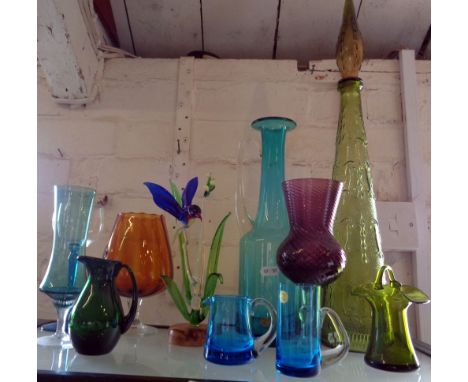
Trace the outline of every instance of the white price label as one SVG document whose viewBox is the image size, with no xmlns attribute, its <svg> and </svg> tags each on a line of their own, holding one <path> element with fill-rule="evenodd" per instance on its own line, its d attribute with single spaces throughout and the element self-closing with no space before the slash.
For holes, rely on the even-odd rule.
<svg viewBox="0 0 468 382">
<path fill-rule="evenodd" d="M 268 267 L 262 267 L 260 272 L 262 276 L 276 276 L 279 274 L 279 270 L 277 266 L 272 266 Z"/>
<path fill-rule="evenodd" d="M 281 303 L 287 303 L 288 299 L 288 295 L 286 291 L 280 291 L 280 293 L 279 298 Z"/>
</svg>

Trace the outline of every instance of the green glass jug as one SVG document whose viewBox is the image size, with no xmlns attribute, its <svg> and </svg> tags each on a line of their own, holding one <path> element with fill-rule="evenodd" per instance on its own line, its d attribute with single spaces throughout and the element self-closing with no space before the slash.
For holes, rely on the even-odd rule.
<svg viewBox="0 0 468 382">
<path fill-rule="evenodd" d="M 118 261 L 108 260 L 85 256 L 81 256 L 77 259 L 85 265 L 89 275 L 86 283 L 71 312 L 70 335 L 73 346 L 78 353 L 88 355 L 100 355 L 108 353 L 115 347 L 121 335 L 129 329 L 136 315 L 138 299 L 136 280 L 130 267 Z M 131 306 L 128 314 L 124 316 L 121 302 L 114 283 L 114 280 L 121 268 L 127 269 L 133 284 Z"/>
<path fill-rule="evenodd" d="M 379 270 L 374 282 L 361 285 L 353 289 L 352 295 L 363 297 L 369 304 L 372 310 L 372 325 L 369 344 L 365 357 L 365 362 L 375 368 L 392 371 L 411 371 L 419 368 L 419 363 L 412 343 L 407 320 L 407 310 L 414 303 L 422 304 L 429 302 L 429 297 L 418 289 L 408 285 L 402 285 L 396 280 L 391 267 L 384 265 Z M 385 272 L 389 280 L 389 284 L 383 285 L 383 278 Z"/>
<path fill-rule="evenodd" d="M 366 302 L 356 297 L 351 295 L 352 288 L 364 283 L 372 282 L 376 273 L 383 264 L 383 254 L 376 210 L 371 170 L 368 157 L 367 146 L 367 140 L 362 116 L 361 103 L 361 95 L 362 81 L 358 78 L 342 79 L 338 85 L 341 97 L 341 107 L 336 140 L 336 153 L 332 176 L 334 180 L 341 181 L 344 185 L 341 199 L 337 210 L 334 227 L 334 236 L 346 252 L 347 262 L 345 269 L 337 280 L 324 288 L 324 305 L 329 307 L 336 311 L 341 318 L 350 338 L 350 351 L 366 352 L 368 343 L 371 324 L 370 308 Z M 338 345 L 334 333 L 333 327 L 329 324 L 325 324 L 322 339 L 326 344 L 332 347 Z"/>
<path fill-rule="evenodd" d="M 251 298 L 264 298 L 275 307 L 279 285 L 278 278 L 279 272 L 276 260 L 276 254 L 278 247 L 289 232 L 289 224 L 282 186 L 284 179 L 284 156 L 286 132 L 296 127 L 296 123 L 288 118 L 278 117 L 265 117 L 253 121 L 251 127 L 261 132 L 262 144 L 261 177 L 258 206 L 255 219 L 250 220 L 250 230 L 243 235 L 240 242 L 239 294 Z M 264 334 L 268 329 L 270 322 L 267 310 L 262 306 L 254 311 L 252 323 L 252 330 L 255 337 Z M 239 210 L 247 207 L 238 205 L 236 210 L 239 218 Z M 238 202 L 243 198 L 236 196 Z"/>
</svg>

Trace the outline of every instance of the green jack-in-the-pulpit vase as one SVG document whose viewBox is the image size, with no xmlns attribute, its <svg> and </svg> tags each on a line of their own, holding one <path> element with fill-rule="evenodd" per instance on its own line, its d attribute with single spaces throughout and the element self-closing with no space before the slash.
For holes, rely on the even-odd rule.
<svg viewBox="0 0 468 382">
<path fill-rule="evenodd" d="M 289 222 L 282 187 L 284 179 L 284 157 L 286 132 L 296 127 L 296 123 L 288 118 L 278 117 L 265 117 L 253 121 L 251 127 L 261 132 L 262 144 L 261 177 L 258 206 L 255 219 L 251 221 L 251 228 L 240 240 L 239 294 L 251 298 L 264 298 L 274 306 L 276 305 L 279 283 L 278 279 L 279 275 L 276 259 L 276 253 L 279 246 L 289 232 Z M 264 334 L 270 325 L 268 313 L 264 307 L 259 307 L 254 311 L 252 323 L 252 331 L 255 336 Z"/>
<path fill-rule="evenodd" d="M 88 279 L 72 310 L 70 325 L 70 335 L 73 346 L 78 353 L 86 355 L 100 355 L 108 353 L 115 347 L 121 335 L 129 329 L 136 315 L 138 298 L 136 281 L 131 268 L 121 262 L 85 256 L 81 256 L 77 259 L 85 265 L 89 275 Z M 132 303 L 128 314 L 124 316 L 120 298 L 114 283 L 114 280 L 121 268 L 126 268 L 133 284 Z"/>
<path fill-rule="evenodd" d="M 376 368 L 391 371 L 411 371 L 419 368 L 419 363 L 412 342 L 408 325 L 407 316 L 408 309 L 413 303 L 422 304 L 429 302 L 429 297 L 422 291 L 412 286 L 400 284 L 395 278 L 393 271 L 389 266 L 385 265 L 380 268 L 373 283 L 363 284 L 353 289 L 353 295 L 361 297 L 370 304 L 372 312 L 372 324 L 369 343 L 365 357 L 365 362 L 369 365 Z M 386 271 L 389 283 L 383 286 L 383 276 Z"/>
<path fill-rule="evenodd" d="M 371 283 L 384 261 L 377 216 L 371 169 L 367 149 L 367 141 L 361 105 L 361 90 L 363 83 L 359 77 L 359 73 L 363 59 L 363 41 L 359 30 L 353 0 L 345 0 L 344 4 L 342 23 L 337 43 L 336 60 L 342 79 L 338 84 L 340 95 L 340 110 L 336 141 L 336 152 L 332 178 L 343 183 L 342 196 L 337 210 L 333 232 L 335 238 L 345 251 L 347 260 L 346 268 L 338 279 L 324 288 L 324 300 L 323 305 L 332 308 L 341 318 L 350 338 L 350 351 L 365 352 L 368 344 L 371 325 L 371 310 L 366 302 L 351 294 L 353 288 L 363 283 Z M 321 340 L 328 346 L 334 347 L 337 343 L 332 326 L 325 322 Z"/>
</svg>

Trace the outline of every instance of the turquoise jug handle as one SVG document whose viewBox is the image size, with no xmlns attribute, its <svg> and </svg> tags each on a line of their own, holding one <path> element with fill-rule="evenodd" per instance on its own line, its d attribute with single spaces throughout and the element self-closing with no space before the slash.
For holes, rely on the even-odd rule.
<svg viewBox="0 0 468 382">
<path fill-rule="evenodd" d="M 138 293 L 136 280 L 132 270 L 129 266 L 125 264 L 121 264 L 119 271 L 123 268 L 127 269 L 131 279 L 132 283 L 132 302 L 128 314 L 124 316 L 120 326 L 121 333 L 123 334 L 128 331 L 135 318 L 137 312 L 138 300 Z M 116 274 L 117 275 L 118 271 Z"/>
</svg>

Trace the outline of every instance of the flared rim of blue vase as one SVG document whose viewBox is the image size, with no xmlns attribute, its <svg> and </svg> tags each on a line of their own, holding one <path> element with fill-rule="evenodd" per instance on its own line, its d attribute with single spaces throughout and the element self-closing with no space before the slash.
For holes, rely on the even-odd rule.
<svg viewBox="0 0 468 382">
<path fill-rule="evenodd" d="M 251 127 L 258 130 L 264 129 L 275 130 L 285 129 L 288 130 L 294 129 L 297 125 L 296 122 L 291 119 L 285 117 L 273 116 L 268 117 L 263 117 L 255 120 L 251 123 Z"/>
<path fill-rule="evenodd" d="M 79 192 L 91 192 L 95 193 L 97 191 L 93 188 L 82 186 L 73 185 L 63 184 L 56 184 L 58 185 L 54 185 L 54 187 L 61 190 L 65 190 Z"/>
<path fill-rule="evenodd" d="M 253 300 L 253 299 L 247 296 L 241 295 L 226 295 L 216 294 L 207 298 L 207 300 L 211 299 L 215 299 L 234 300 Z"/>
</svg>

